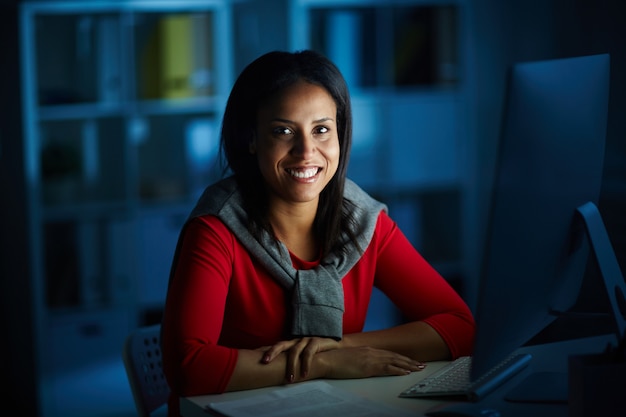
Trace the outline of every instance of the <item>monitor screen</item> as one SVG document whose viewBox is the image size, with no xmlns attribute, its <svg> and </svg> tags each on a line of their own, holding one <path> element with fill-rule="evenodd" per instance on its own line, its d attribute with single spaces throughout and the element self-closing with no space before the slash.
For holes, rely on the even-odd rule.
<svg viewBox="0 0 626 417">
<path fill-rule="evenodd" d="M 587 202 L 597 203 L 600 193 L 605 145 L 609 84 L 609 55 L 597 55 L 515 64 L 509 72 L 498 157 L 476 315 L 477 331 L 470 378 L 475 379 L 525 343 L 554 320 L 557 314 L 570 308 L 576 301 L 584 273 L 589 250 L 582 222 L 575 221 L 577 208 Z"/>
</svg>

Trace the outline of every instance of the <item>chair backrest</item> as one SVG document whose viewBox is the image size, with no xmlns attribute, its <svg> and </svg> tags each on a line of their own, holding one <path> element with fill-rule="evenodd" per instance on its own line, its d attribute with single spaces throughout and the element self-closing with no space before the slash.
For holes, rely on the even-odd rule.
<svg viewBox="0 0 626 417">
<path fill-rule="evenodd" d="M 160 340 L 160 324 L 137 329 L 128 336 L 124 344 L 122 355 L 127 376 L 139 417 L 148 417 L 155 410 L 166 404 L 170 391 L 165 379 L 162 368 L 162 360 Z"/>
</svg>

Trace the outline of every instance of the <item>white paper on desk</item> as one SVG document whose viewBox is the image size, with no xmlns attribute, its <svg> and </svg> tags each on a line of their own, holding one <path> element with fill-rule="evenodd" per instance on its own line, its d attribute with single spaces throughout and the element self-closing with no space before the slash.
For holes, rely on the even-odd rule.
<svg viewBox="0 0 626 417">
<path fill-rule="evenodd" d="M 301 383 L 244 399 L 221 402 L 211 403 L 206 407 L 230 417 L 279 417 L 283 416 L 314 417 L 397 417 L 408 416 L 406 412 L 378 404 L 322 381 Z"/>
</svg>

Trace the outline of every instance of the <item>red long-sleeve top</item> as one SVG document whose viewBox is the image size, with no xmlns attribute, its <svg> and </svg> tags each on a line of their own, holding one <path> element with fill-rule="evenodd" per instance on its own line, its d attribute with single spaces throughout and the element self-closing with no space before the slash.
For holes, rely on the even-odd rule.
<svg viewBox="0 0 626 417">
<path fill-rule="evenodd" d="M 185 228 L 175 269 L 169 286 L 163 321 L 162 345 L 164 371 L 172 391 L 169 406 L 170 416 L 178 415 L 178 397 L 218 393 L 225 390 L 235 366 L 239 348 L 254 348 L 270 345 L 286 338 L 290 302 L 289 295 L 246 250 L 225 225 L 216 217 L 208 215 L 192 219 Z M 465 302 L 423 258 L 385 212 L 381 212 L 371 242 L 361 258 L 342 280 L 344 293 L 343 334 L 362 332 L 373 286 L 378 287 L 399 309 L 408 321 L 425 321 L 438 332 L 447 344 L 453 358 L 471 353 L 475 326 L 473 317 Z M 307 269 L 315 267 L 318 263 L 301 260 L 292 254 L 294 268 Z"/>
</svg>

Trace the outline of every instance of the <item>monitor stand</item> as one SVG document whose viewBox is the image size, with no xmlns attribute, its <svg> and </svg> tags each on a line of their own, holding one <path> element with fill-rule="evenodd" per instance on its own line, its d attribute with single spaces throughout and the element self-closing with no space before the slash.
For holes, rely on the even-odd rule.
<svg viewBox="0 0 626 417">
<path fill-rule="evenodd" d="M 616 332 L 618 341 L 626 336 L 626 283 L 622 274 L 599 211 L 596 206 L 591 201 L 577 208 L 577 212 L 582 216 L 593 253 L 599 267 L 611 305 L 616 327 Z"/>
<path fill-rule="evenodd" d="M 617 340 L 623 343 L 626 338 L 626 285 L 599 211 L 594 203 L 589 202 L 577 207 L 577 214 L 582 218 L 590 245 L 601 275 L 611 304 L 615 325 Z M 514 402 L 545 403 L 558 403 L 563 404 L 568 402 L 568 372 L 537 372 L 531 374 L 523 380 L 505 396 L 506 400 Z"/>
</svg>

